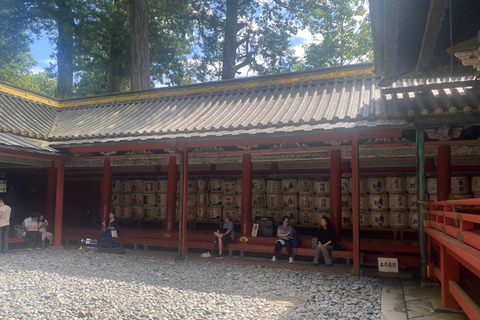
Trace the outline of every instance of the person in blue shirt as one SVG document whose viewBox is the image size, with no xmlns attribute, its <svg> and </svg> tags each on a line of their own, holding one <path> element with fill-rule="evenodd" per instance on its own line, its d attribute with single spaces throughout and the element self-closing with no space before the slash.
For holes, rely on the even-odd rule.
<svg viewBox="0 0 480 320">
<path fill-rule="evenodd" d="M 289 263 L 293 263 L 292 250 L 291 241 L 294 235 L 294 228 L 289 224 L 291 219 L 287 216 L 283 216 L 282 223 L 277 229 L 277 236 L 280 238 L 276 242 L 273 256 L 271 260 L 273 262 L 277 261 L 276 257 L 280 251 L 282 247 L 286 247 L 289 258 Z"/>
<path fill-rule="evenodd" d="M 223 225 L 222 230 L 217 230 L 214 234 L 217 238 L 218 243 L 219 247 L 219 253 L 216 258 L 217 259 L 222 259 L 223 257 L 223 247 L 231 243 L 234 243 L 235 239 L 234 225 L 233 220 L 231 216 L 225 216 Z"/>
</svg>

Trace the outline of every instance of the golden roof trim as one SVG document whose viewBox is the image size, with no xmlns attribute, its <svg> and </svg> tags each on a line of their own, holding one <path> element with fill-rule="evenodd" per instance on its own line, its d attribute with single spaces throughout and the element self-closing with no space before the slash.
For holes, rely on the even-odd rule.
<svg viewBox="0 0 480 320">
<path fill-rule="evenodd" d="M 55 107 L 61 107 L 61 102 L 57 100 L 54 98 L 50 98 L 37 94 L 2 84 L 0 84 L 0 91 L 9 94 L 25 99 L 44 104 Z"/>
</svg>

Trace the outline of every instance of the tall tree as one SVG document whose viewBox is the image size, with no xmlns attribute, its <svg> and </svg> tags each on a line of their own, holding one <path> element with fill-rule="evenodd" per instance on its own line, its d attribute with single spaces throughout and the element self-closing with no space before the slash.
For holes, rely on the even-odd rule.
<svg viewBox="0 0 480 320">
<path fill-rule="evenodd" d="M 130 44 L 131 66 L 131 89 L 134 91 L 147 89 L 151 88 L 150 73 L 150 64 L 148 28 L 148 0 L 129 0 L 130 32 Z"/>
<path fill-rule="evenodd" d="M 364 0 L 327 0 L 329 1 L 318 2 L 310 13 L 313 18 L 309 22 L 309 27 L 312 33 L 318 37 L 316 42 L 309 44 L 306 48 L 305 61 L 308 68 L 321 68 L 338 66 L 369 61 L 373 61 L 373 46 L 369 18 Z"/>
</svg>

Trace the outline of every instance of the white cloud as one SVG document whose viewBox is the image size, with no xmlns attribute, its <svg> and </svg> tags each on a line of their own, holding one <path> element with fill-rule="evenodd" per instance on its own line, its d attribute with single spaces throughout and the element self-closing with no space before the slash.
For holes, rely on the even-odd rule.
<svg viewBox="0 0 480 320">
<path fill-rule="evenodd" d="M 38 67 L 39 66 L 35 66 L 31 68 L 30 71 L 34 74 L 36 74 L 44 72 L 44 68 Z"/>
</svg>

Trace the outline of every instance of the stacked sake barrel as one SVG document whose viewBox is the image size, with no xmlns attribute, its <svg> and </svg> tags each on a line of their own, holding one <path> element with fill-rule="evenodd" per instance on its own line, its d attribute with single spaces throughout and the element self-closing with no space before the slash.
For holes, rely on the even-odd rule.
<svg viewBox="0 0 480 320">
<path fill-rule="evenodd" d="M 313 225 L 317 223 L 318 215 L 315 210 L 314 179 L 298 179 L 298 196 L 299 216 L 298 223 L 305 225 Z"/>
<path fill-rule="evenodd" d="M 329 179 L 315 179 L 314 182 L 315 204 L 316 212 L 316 222 L 319 226 L 321 217 L 325 216 L 330 217 L 330 183 Z"/>
<path fill-rule="evenodd" d="M 471 189 L 473 193 L 473 198 L 480 198 L 480 176 L 472 176 L 471 181 Z"/>
<path fill-rule="evenodd" d="M 264 178 L 252 178 L 252 207 L 251 218 L 253 222 L 256 217 L 267 217 L 267 211 L 266 206 L 267 202 L 266 187 L 266 183 Z"/>
<path fill-rule="evenodd" d="M 390 216 L 388 211 L 389 203 L 389 195 L 387 194 L 386 181 L 386 177 L 371 177 L 367 179 L 367 187 L 369 195 L 370 219 L 370 225 L 373 227 L 388 227 L 389 225 Z"/>
<path fill-rule="evenodd" d="M 208 199 L 209 183 L 208 179 L 194 179 L 195 205 L 196 210 L 195 217 L 196 221 L 207 221 L 209 216 L 208 211 Z M 186 193 L 189 193 L 188 189 Z"/>
<path fill-rule="evenodd" d="M 231 216 L 234 221 L 241 221 L 241 211 L 238 215 L 238 209 L 241 204 L 241 195 L 237 196 L 238 184 L 237 180 L 233 179 L 222 179 L 222 192 L 223 196 L 222 197 L 223 217 L 227 216 Z"/>
<path fill-rule="evenodd" d="M 406 176 L 406 190 L 408 194 L 408 200 L 407 198 L 408 203 L 409 215 L 409 226 L 412 228 L 418 228 L 418 202 L 417 204 L 418 196 L 418 184 L 416 176 Z M 435 185 L 436 187 L 436 180 Z"/>
<path fill-rule="evenodd" d="M 283 212 L 282 208 L 283 204 L 282 181 L 280 180 L 267 179 L 266 182 L 266 216 L 270 217 L 274 217 L 275 223 L 279 224 L 283 216 Z M 254 217 L 253 211 L 251 216 Z"/>
<path fill-rule="evenodd" d="M 359 178 L 359 221 L 360 227 L 370 227 L 370 206 L 368 190 L 367 185 L 367 178 Z M 348 181 L 342 181 L 342 226 L 351 226 L 352 224 L 351 197 L 353 184 L 352 178 Z M 348 186 L 350 194 L 343 190 L 347 188 L 347 183 L 349 184 Z M 348 205 L 350 205 L 350 210 L 348 206 Z"/>
<path fill-rule="evenodd" d="M 406 192 L 406 176 L 387 176 L 386 179 L 386 188 L 389 196 L 389 200 L 388 200 L 390 212 L 389 219 L 389 223 L 391 228 L 408 228 L 409 226 L 408 196 Z"/>
</svg>

